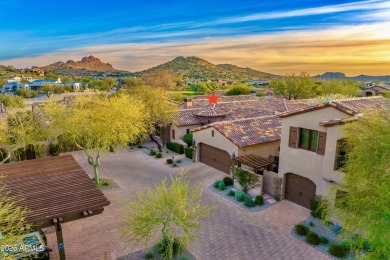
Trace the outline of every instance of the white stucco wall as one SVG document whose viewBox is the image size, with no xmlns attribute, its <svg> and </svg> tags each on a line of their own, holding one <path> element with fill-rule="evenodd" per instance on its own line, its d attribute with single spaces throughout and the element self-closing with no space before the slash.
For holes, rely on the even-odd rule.
<svg viewBox="0 0 390 260">
<path fill-rule="evenodd" d="M 176 142 L 179 140 L 183 140 L 184 135 L 187 134 L 187 129 L 191 129 L 190 130 L 200 127 L 200 125 L 196 125 L 180 126 L 172 125 L 170 131 L 170 138 L 171 142 Z M 175 139 L 172 138 L 172 130 L 175 130 Z"/>
<path fill-rule="evenodd" d="M 231 155 L 234 153 L 237 157 L 238 153 L 238 147 L 232 142 L 212 127 L 207 128 L 193 133 L 193 138 L 196 142 L 197 147 L 199 143 L 203 143 L 226 151 Z M 199 158 L 199 149 L 197 149 L 196 159 L 198 162 Z M 212 136 L 212 132 L 214 129 L 214 137 Z"/>
<path fill-rule="evenodd" d="M 285 177 L 283 176 L 287 173 L 293 173 L 308 178 L 314 182 L 316 186 L 316 194 L 326 196 L 330 187 L 335 185 L 335 182 L 341 183 L 343 173 L 337 174 L 334 170 L 335 155 L 337 140 L 343 137 L 341 126 L 325 127 L 319 126 L 319 122 L 333 119 L 349 117 L 346 114 L 332 107 L 322 109 L 293 116 L 282 119 L 282 126 L 280 155 L 279 174 L 284 177 L 283 188 L 284 193 Z M 327 133 L 325 152 L 324 156 L 320 155 L 315 152 L 309 151 L 302 149 L 288 147 L 290 126 L 316 130 Z"/>
</svg>

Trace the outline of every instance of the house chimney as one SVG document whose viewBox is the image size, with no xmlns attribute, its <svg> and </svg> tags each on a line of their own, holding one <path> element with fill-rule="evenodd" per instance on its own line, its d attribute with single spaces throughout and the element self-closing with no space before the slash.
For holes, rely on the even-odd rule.
<svg viewBox="0 0 390 260">
<path fill-rule="evenodd" d="M 192 98 L 187 97 L 185 98 L 184 99 L 184 108 L 186 109 L 187 108 L 191 108 L 192 106 Z"/>
</svg>

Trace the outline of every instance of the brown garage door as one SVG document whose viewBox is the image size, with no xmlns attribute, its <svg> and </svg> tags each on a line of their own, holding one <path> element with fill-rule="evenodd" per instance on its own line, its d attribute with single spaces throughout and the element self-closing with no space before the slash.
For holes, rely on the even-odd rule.
<svg viewBox="0 0 390 260">
<path fill-rule="evenodd" d="M 289 172 L 286 176 L 285 195 L 285 199 L 289 200 L 297 204 L 310 209 L 310 199 L 314 199 L 316 191 L 316 185 L 309 179 Z"/>
<path fill-rule="evenodd" d="M 228 174 L 230 173 L 230 160 L 231 158 L 229 154 L 225 151 L 206 144 L 201 143 L 200 146 L 200 162 L 204 163 L 210 166 Z"/>
</svg>

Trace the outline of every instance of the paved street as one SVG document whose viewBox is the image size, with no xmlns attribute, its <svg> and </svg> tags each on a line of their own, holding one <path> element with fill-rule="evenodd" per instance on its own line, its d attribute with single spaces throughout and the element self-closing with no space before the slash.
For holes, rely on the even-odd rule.
<svg viewBox="0 0 390 260">
<path fill-rule="evenodd" d="M 261 212 L 251 213 L 224 199 L 207 188 L 211 184 L 217 179 L 227 175 L 200 163 L 195 163 L 187 167 L 190 181 L 204 186 L 204 203 L 218 206 L 207 219 L 203 220 L 199 238 L 189 250 L 198 259 L 235 259 L 239 260 L 254 259 L 329 259 L 329 257 L 321 253 L 290 235 L 290 231 L 293 226 L 309 216 L 309 211 L 288 201 L 283 201 Z M 125 209 L 123 202 L 136 197 L 136 192 L 147 189 L 171 174 L 176 176 L 180 169 L 173 169 L 164 165 L 165 159 L 157 160 L 138 150 L 124 151 L 115 153 L 107 153 L 102 156 L 100 174 L 101 178 L 111 178 L 121 187 L 103 192 L 111 202 L 102 214 L 64 224 L 63 230 L 67 259 L 74 260 L 113 259 L 132 252 L 132 244 L 127 249 L 124 239 L 120 238 L 118 230 L 122 227 L 121 220 Z M 92 167 L 88 165 L 85 155 L 81 152 L 73 152 L 74 157 L 87 172 L 92 176 Z M 56 250 L 54 228 L 49 228 L 48 233 L 49 247 L 53 248 L 52 259 L 58 259 L 58 254 Z M 133 252 L 143 248 L 143 245 L 133 248 Z"/>
</svg>

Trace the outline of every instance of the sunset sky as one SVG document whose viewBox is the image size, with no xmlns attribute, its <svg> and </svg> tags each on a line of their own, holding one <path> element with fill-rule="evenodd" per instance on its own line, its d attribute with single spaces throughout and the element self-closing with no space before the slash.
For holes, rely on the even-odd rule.
<svg viewBox="0 0 390 260">
<path fill-rule="evenodd" d="M 0 64 L 27 67 L 34 65 L 46 65 L 55 61 L 78 60 L 87 55 L 93 55 L 114 65 L 115 68 L 133 71 L 137 71 L 166 62 L 177 56 L 196 56 L 217 64 L 222 63 L 231 63 L 239 66 L 252 68 L 271 73 L 281 74 L 305 71 L 313 75 L 329 71 L 340 71 L 352 76 L 360 74 L 383 75 L 390 75 L 390 1 L 358 1 L 318 0 L 306 1 L 296 0 L 270 1 L 248 0 L 241 1 L 233 0 L 214 1 L 206 0 L 189 1 L 177 0 L 156 1 L 94 0 L 63 1 L 43 0 L 38 1 L 24 0 L 0 0 Z"/>
</svg>

